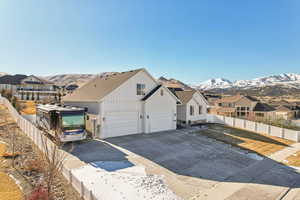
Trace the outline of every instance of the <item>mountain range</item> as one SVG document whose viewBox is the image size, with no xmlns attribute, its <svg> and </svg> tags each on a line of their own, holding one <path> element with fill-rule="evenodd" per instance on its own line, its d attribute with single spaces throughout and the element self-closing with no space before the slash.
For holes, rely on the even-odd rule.
<svg viewBox="0 0 300 200">
<path fill-rule="evenodd" d="M 222 89 L 226 90 L 233 89 L 249 89 L 266 87 L 273 86 L 288 88 L 300 89 L 300 74 L 292 73 L 283 73 L 285 74 L 274 75 L 263 77 L 257 78 L 250 80 L 243 80 L 231 81 L 227 79 L 223 78 L 210 79 L 206 81 L 202 82 L 198 85 L 194 86 L 196 88 L 202 90 L 211 90 Z"/>
<path fill-rule="evenodd" d="M 59 86 L 64 86 L 74 84 L 81 86 L 88 82 L 89 81 L 97 77 L 98 76 L 103 77 L 111 74 L 116 72 L 102 72 L 104 73 L 94 74 L 62 74 L 46 76 L 42 77 L 42 78 L 52 82 Z"/>
</svg>

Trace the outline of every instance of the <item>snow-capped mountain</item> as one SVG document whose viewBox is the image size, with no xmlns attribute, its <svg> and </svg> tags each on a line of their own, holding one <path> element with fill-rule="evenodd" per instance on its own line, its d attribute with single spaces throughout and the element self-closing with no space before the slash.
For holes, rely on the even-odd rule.
<svg viewBox="0 0 300 200">
<path fill-rule="evenodd" d="M 218 78 L 216 79 L 210 79 L 204 82 L 200 83 L 200 85 L 198 87 L 199 89 L 206 90 L 217 88 L 223 88 L 221 89 L 228 88 L 232 87 L 232 82 L 226 79 L 222 78 Z"/>
<path fill-rule="evenodd" d="M 283 73 L 285 74 L 267 76 L 265 77 L 256 78 L 251 80 L 238 80 L 233 82 L 223 78 L 213 79 L 211 79 L 207 81 L 201 83 L 197 86 L 196 87 L 203 90 L 220 89 L 240 88 L 247 89 L 260 87 L 271 86 L 283 86 L 289 88 L 295 88 L 300 89 L 300 74 L 292 73 Z"/>
</svg>

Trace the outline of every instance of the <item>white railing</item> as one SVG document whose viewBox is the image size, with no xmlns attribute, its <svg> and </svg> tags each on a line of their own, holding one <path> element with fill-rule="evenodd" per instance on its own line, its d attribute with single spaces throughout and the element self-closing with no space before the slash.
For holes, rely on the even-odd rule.
<svg viewBox="0 0 300 200">
<path fill-rule="evenodd" d="M 45 149 L 45 145 L 47 145 L 49 150 L 54 149 L 50 147 L 55 144 L 42 133 L 36 126 L 26 119 L 19 114 L 7 99 L 0 96 L 0 103 L 4 104 L 8 109 L 11 115 L 18 125 L 22 132 L 34 142 L 36 146 L 38 146 L 41 151 L 44 152 L 46 148 Z M 73 174 L 71 169 L 69 169 L 66 165 L 62 165 L 62 173 L 64 176 L 69 182 L 73 187 L 80 195 L 84 200 L 97 200 L 92 191 L 87 188 L 82 181 L 76 178 Z M 60 150 L 60 153 L 65 154 L 66 152 Z"/>
<path fill-rule="evenodd" d="M 254 132 L 265 134 L 282 138 L 298 142 L 300 142 L 300 131 L 292 130 L 261 123 L 247 120 L 229 117 L 217 115 L 208 114 L 207 117 L 207 121 L 212 123 L 216 123 L 223 124 L 233 127 L 243 129 Z"/>
</svg>

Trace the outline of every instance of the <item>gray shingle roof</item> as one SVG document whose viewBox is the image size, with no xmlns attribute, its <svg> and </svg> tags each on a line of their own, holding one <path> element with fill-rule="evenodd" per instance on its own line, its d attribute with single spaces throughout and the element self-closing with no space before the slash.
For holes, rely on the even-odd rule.
<svg viewBox="0 0 300 200">
<path fill-rule="evenodd" d="M 100 100 L 114 90 L 121 85 L 126 81 L 135 75 L 139 72 L 145 70 L 143 69 L 136 69 L 138 70 L 133 70 L 125 72 L 117 73 L 104 77 L 97 77 L 81 87 L 74 91 L 74 93 L 67 95 L 63 98 L 63 101 L 70 102 L 75 102 L 86 101 L 95 102 Z"/>
</svg>

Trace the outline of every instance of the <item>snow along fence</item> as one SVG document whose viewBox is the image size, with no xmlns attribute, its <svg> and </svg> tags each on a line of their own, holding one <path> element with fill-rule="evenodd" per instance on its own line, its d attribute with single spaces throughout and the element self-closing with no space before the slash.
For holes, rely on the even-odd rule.
<svg viewBox="0 0 300 200">
<path fill-rule="evenodd" d="M 217 115 L 207 114 L 207 121 L 211 123 L 217 123 L 227 125 L 236 128 L 244 129 L 250 131 L 265 134 L 282 138 L 298 142 L 300 142 L 300 131 L 292 130 L 261 123 L 247 120 L 229 117 Z"/>
<path fill-rule="evenodd" d="M 13 118 L 16 122 L 19 127 L 26 135 L 28 137 L 34 142 L 36 146 L 38 146 L 41 151 L 44 152 L 47 147 L 50 152 L 52 150 L 54 145 L 55 145 L 49 138 L 44 135 L 42 131 L 37 128 L 36 126 L 19 114 L 11 104 L 6 98 L 0 96 L 0 103 L 5 105 L 8 109 Z M 92 191 L 87 188 L 82 181 L 76 178 L 73 174 L 72 170 L 67 167 L 64 164 L 62 167 L 62 173 L 64 176 L 69 182 L 73 187 L 80 195 L 84 200 L 98 200 L 95 196 Z M 60 150 L 61 155 L 62 154 L 66 154 L 65 152 Z"/>
</svg>

